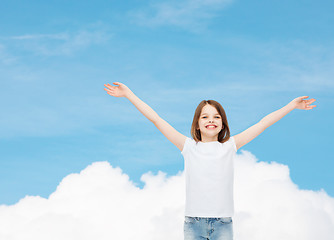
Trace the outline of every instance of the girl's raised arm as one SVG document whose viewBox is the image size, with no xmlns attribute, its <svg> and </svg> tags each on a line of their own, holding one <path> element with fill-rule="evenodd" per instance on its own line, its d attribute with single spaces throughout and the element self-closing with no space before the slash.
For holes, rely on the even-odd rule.
<svg viewBox="0 0 334 240">
<path fill-rule="evenodd" d="M 311 104 L 315 101 L 317 101 L 313 98 L 308 100 L 303 100 L 304 98 L 308 98 L 308 96 L 301 96 L 303 97 L 298 97 L 294 99 L 289 103 L 285 106 L 280 109 L 273 112 L 269 114 L 263 118 L 257 123 L 250 127 L 244 131 L 234 136 L 233 136 L 238 150 L 240 148 L 251 141 L 260 134 L 267 128 L 272 125 L 278 121 L 291 111 L 295 109 L 310 110 L 317 106 L 315 105 L 309 105 Z"/>
<path fill-rule="evenodd" d="M 105 89 L 108 94 L 115 97 L 126 97 L 142 114 L 156 126 L 165 137 L 169 140 L 182 152 L 186 138 L 187 137 L 180 133 L 164 120 L 149 106 L 140 99 L 124 84 L 117 82 L 112 83 L 118 86 L 113 86 L 109 84 L 105 84 Z"/>
</svg>

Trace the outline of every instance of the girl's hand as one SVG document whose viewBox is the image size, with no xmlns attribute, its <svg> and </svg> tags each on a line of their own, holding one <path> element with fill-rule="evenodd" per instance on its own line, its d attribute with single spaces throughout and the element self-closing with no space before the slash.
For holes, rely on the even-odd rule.
<svg viewBox="0 0 334 240">
<path fill-rule="evenodd" d="M 104 84 L 105 87 L 107 87 L 103 89 L 106 90 L 109 95 L 116 97 L 127 97 L 128 95 L 131 91 L 126 85 L 118 82 L 113 82 L 114 85 L 119 85 L 117 86 L 113 86 L 109 84 Z"/>
<path fill-rule="evenodd" d="M 316 101 L 314 98 L 308 100 L 304 100 L 302 99 L 310 97 L 308 96 L 303 96 L 301 97 L 295 98 L 295 99 L 291 101 L 291 105 L 292 103 L 296 109 L 309 110 L 310 110 L 317 106 L 315 105 L 311 105 L 311 106 L 309 105 Z"/>
</svg>

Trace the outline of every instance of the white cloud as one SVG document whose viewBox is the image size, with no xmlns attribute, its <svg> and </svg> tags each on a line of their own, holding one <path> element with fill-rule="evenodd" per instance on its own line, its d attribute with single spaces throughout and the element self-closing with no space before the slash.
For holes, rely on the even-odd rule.
<svg viewBox="0 0 334 240">
<path fill-rule="evenodd" d="M 179 1 L 175 0 L 174 1 L 154 2 L 146 9 L 137 10 L 130 12 L 130 16 L 139 24 L 151 26 L 167 25 L 171 25 L 183 27 L 198 27 L 203 25 L 205 23 L 203 21 L 210 19 L 216 16 L 219 10 L 220 10 L 232 1 L 230 0 L 183 0 Z"/>
<path fill-rule="evenodd" d="M 68 40 L 69 38 L 69 34 L 67 33 L 61 33 L 57 34 L 29 34 L 17 36 L 13 36 L 9 38 L 15 40 L 22 40 L 37 39 L 41 40 L 42 39 L 51 39 Z"/>
<path fill-rule="evenodd" d="M 28 51 L 31 51 L 38 55 L 56 56 L 59 55 L 70 55 L 75 52 L 82 49 L 86 48 L 92 45 L 104 43 L 111 37 L 109 33 L 105 30 L 101 28 L 93 27 L 92 29 L 88 29 L 80 30 L 73 32 L 63 32 L 51 34 L 27 34 L 16 36 L 7 37 L 2 39 L 13 41 L 17 41 L 18 48 L 23 48 Z"/>
<path fill-rule="evenodd" d="M 96 162 L 77 174 L 70 174 L 62 180 L 55 192 L 46 199 L 36 196 L 27 196 L 14 205 L 0 205 L 0 239 L 9 240 L 69 239 L 74 240 L 97 239 L 101 240 L 112 239 L 126 240 L 131 239 L 160 239 L 183 239 L 183 219 L 185 194 L 184 173 L 180 172 L 175 176 L 167 177 L 163 171 L 154 176 L 150 172 L 142 175 L 141 179 L 145 184 L 143 189 L 138 188 L 120 168 L 115 168 L 106 162 Z M 334 232 L 334 199 L 326 194 L 324 190 L 318 192 L 299 189 L 290 179 L 288 167 L 281 164 L 260 162 L 250 153 L 245 151 L 236 156 L 235 193 L 236 214 L 234 218 L 234 227 L 236 239 L 243 240 L 267 240 L 296 239 L 307 240 L 316 239 L 327 240 L 332 239 Z"/>
</svg>

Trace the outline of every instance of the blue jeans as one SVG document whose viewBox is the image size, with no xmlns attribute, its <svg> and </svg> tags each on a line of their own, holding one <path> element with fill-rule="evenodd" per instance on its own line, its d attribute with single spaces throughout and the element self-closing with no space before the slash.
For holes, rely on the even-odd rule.
<svg viewBox="0 0 334 240">
<path fill-rule="evenodd" d="M 233 240 L 233 222 L 231 217 L 214 218 L 210 218 L 194 217 L 185 216 L 184 225 L 184 240 Z"/>
</svg>

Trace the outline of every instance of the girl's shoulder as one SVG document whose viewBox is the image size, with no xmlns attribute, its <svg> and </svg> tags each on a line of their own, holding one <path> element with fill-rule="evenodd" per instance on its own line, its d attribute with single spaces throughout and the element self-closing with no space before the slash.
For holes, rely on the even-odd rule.
<svg viewBox="0 0 334 240">
<path fill-rule="evenodd" d="M 191 138 L 186 136 L 186 138 L 183 149 L 181 152 L 183 154 L 190 148 L 194 147 L 195 145 L 196 147 L 196 142 L 195 140 Z"/>
</svg>

